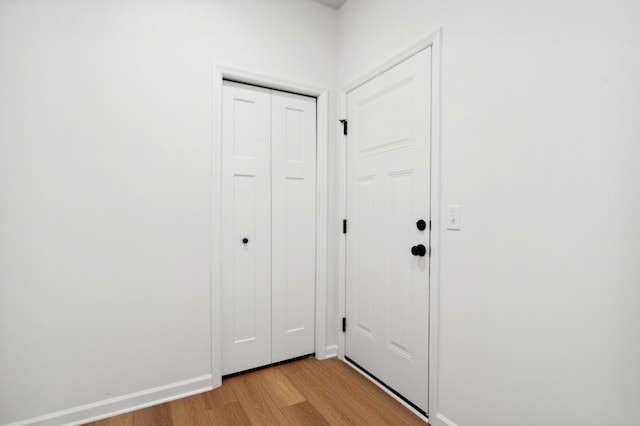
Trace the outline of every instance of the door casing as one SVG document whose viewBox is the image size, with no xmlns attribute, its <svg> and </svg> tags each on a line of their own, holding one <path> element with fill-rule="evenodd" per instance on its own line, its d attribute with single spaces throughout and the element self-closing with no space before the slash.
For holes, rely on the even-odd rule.
<svg viewBox="0 0 640 426">
<path fill-rule="evenodd" d="M 441 183 L 440 144 L 440 131 L 441 41 L 442 28 L 440 28 L 365 74 L 343 88 L 340 95 L 340 118 L 347 118 L 347 94 L 358 87 L 428 47 L 432 47 L 431 116 L 431 205 L 430 218 L 432 222 L 431 238 L 430 281 L 429 314 L 429 415 L 434 418 L 438 412 L 438 363 L 439 297 L 441 205 L 440 194 Z M 346 316 L 346 239 L 343 234 L 339 244 L 339 272 L 338 305 L 339 319 Z M 340 133 L 342 141 L 340 152 L 339 203 L 341 218 L 346 218 L 347 155 L 346 144 L 347 137 Z M 345 333 L 339 333 L 338 342 L 338 358 L 345 360 Z M 375 381 L 373 382 L 417 415 L 423 417 L 419 412 Z"/>
<path fill-rule="evenodd" d="M 316 358 L 323 359 L 330 355 L 327 350 L 327 219 L 328 157 L 329 125 L 329 92 L 327 88 L 315 87 L 262 75 L 217 64 L 213 64 L 213 116 L 212 167 L 212 230 L 211 313 L 212 334 L 211 339 L 211 349 L 212 387 L 216 388 L 222 385 L 222 313 L 221 296 L 222 244 L 221 231 L 223 225 L 221 221 L 222 167 L 222 119 L 223 103 L 222 88 L 224 79 L 317 97 L 316 164 L 316 255 L 315 326 L 315 350 Z"/>
</svg>

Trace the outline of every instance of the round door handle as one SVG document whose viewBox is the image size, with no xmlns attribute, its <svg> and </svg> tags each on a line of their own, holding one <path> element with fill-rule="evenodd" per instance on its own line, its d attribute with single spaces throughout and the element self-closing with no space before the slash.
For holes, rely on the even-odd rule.
<svg viewBox="0 0 640 426">
<path fill-rule="evenodd" d="M 412 256 L 413 255 L 422 257 L 426 255 L 426 248 L 424 245 L 420 244 L 419 245 L 413 246 L 411 249 Z"/>
<path fill-rule="evenodd" d="M 242 241 L 243 244 L 247 244 L 249 242 L 248 238 L 243 238 Z"/>
</svg>

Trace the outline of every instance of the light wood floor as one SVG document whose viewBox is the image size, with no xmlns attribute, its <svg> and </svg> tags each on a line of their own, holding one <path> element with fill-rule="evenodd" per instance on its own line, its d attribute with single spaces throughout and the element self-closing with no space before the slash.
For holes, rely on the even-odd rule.
<svg viewBox="0 0 640 426">
<path fill-rule="evenodd" d="M 321 361 L 311 358 L 292 362 L 225 379 L 222 387 L 216 390 L 88 424 L 92 426 L 184 426 L 249 425 L 426 425 L 419 418 L 343 362 L 336 359 Z"/>
</svg>

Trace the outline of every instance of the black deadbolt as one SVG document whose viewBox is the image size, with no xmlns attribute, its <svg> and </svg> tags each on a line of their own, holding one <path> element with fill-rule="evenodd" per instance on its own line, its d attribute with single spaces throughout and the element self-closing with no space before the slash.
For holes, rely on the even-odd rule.
<svg viewBox="0 0 640 426">
<path fill-rule="evenodd" d="M 423 231 L 426 229 L 426 221 L 421 219 L 417 221 L 416 224 L 418 230 Z"/>
<path fill-rule="evenodd" d="M 242 242 L 243 244 L 247 244 L 249 240 L 247 239 L 249 238 L 243 238 Z"/>
</svg>

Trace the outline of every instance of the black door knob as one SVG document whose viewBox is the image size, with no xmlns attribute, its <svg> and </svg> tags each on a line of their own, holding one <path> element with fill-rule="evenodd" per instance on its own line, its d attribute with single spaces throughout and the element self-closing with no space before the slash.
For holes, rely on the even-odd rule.
<svg viewBox="0 0 640 426">
<path fill-rule="evenodd" d="M 420 244 L 419 245 L 413 246 L 411 249 L 412 256 L 413 255 L 422 257 L 426 255 L 426 248 L 424 245 Z"/>
<path fill-rule="evenodd" d="M 418 230 L 423 231 L 426 229 L 426 224 L 425 220 L 421 219 L 417 221 L 416 224 Z"/>
<path fill-rule="evenodd" d="M 243 244 L 247 244 L 249 240 L 247 239 L 249 238 L 243 238 L 242 242 Z"/>
</svg>

